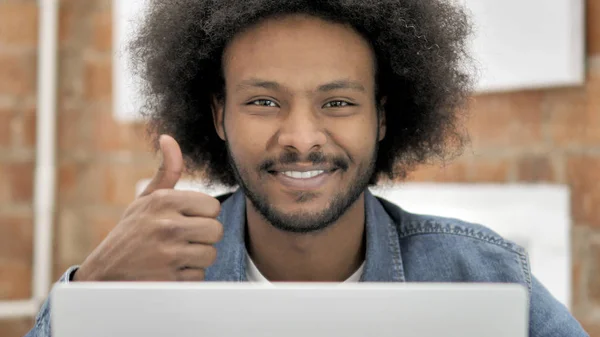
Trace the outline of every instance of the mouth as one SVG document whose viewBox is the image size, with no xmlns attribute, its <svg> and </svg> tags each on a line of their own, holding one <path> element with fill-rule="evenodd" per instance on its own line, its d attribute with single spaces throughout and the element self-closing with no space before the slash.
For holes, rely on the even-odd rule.
<svg viewBox="0 0 600 337">
<path fill-rule="evenodd" d="M 313 191 L 320 188 L 325 185 L 338 170 L 337 168 L 331 169 L 321 168 L 323 169 L 286 169 L 269 171 L 270 175 L 274 177 L 279 183 L 292 190 L 309 191 L 309 190 Z"/>
<path fill-rule="evenodd" d="M 287 177 L 295 179 L 308 179 L 313 178 L 325 173 L 327 171 L 323 170 L 313 170 L 309 171 L 284 171 L 279 173 L 282 174 L 286 176 Z"/>
</svg>

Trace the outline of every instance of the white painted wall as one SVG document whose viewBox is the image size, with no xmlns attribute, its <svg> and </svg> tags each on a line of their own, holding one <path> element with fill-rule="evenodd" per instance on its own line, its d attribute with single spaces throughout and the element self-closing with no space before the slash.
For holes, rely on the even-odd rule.
<svg viewBox="0 0 600 337">
<path fill-rule="evenodd" d="M 475 38 L 472 44 L 472 50 L 481 72 L 478 90 L 482 92 L 501 91 L 580 85 L 584 83 L 585 71 L 584 72 L 585 54 L 584 1 L 578 0 L 462 0 L 473 15 L 475 23 Z"/>
<path fill-rule="evenodd" d="M 557 299 L 570 308 L 571 301 L 570 210 L 569 188 L 562 185 L 516 185 L 458 184 L 408 183 L 389 188 L 372 189 L 373 193 L 389 200 L 410 212 L 450 217 L 481 224 L 490 228 L 506 238 L 523 246 L 529 253 L 532 271 Z M 213 196 L 225 193 L 229 189 L 218 187 L 209 189 L 199 181 L 180 181 L 176 188 L 203 192 Z M 149 180 L 142 180 L 137 187 L 138 195 L 145 187 Z"/>
</svg>

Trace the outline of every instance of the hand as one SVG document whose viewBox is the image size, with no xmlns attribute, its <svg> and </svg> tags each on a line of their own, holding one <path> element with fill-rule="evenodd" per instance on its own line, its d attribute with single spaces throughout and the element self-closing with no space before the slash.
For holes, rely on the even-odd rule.
<svg viewBox="0 0 600 337">
<path fill-rule="evenodd" d="M 204 270 L 215 262 L 216 250 L 213 245 L 222 239 L 223 227 L 216 219 L 220 211 L 220 202 L 211 196 L 198 192 L 173 190 L 180 177 L 184 167 L 182 154 L 179 145 L 171 136 L 162 135 L 159 141 L 163 159 L 160 168 L 140 197 L 127 208 L 122 219 L 108 236 L 87 258 L 74 275 L 74 281 L 196 281 L 204 279 Z"/>
</svg>

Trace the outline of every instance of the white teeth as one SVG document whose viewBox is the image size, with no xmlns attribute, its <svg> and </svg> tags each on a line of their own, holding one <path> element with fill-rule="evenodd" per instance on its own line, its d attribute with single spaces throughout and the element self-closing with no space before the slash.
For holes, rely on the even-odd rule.
<svg viewBox="0 0 600 337">
<path fill-rule="evenodd" d="M 307 179 L 315 177 L 325 172 L 322 170 L 315 170 L 313 171 L 300 172 L 298 171 L 289 171 L 283 172 L 283 174 L 289 177 L 297 179 Z"/>
</svg>

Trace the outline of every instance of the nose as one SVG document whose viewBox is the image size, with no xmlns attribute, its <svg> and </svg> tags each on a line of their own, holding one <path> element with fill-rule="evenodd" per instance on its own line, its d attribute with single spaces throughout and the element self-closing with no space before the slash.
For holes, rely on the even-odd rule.
<svg viewBox="0 0 600 337">
<path fill-rule="evenodd" d="M 278 144 L 283 147 L 297 152 L 301 154 L 306 154 L 325 145 L 327 138 L 322 125 L 318 118 L 308 109 L 302 109 L 300 110 L 293 110 L 289 112 L 284 120 L 279 133 Z"/>
</svg>

